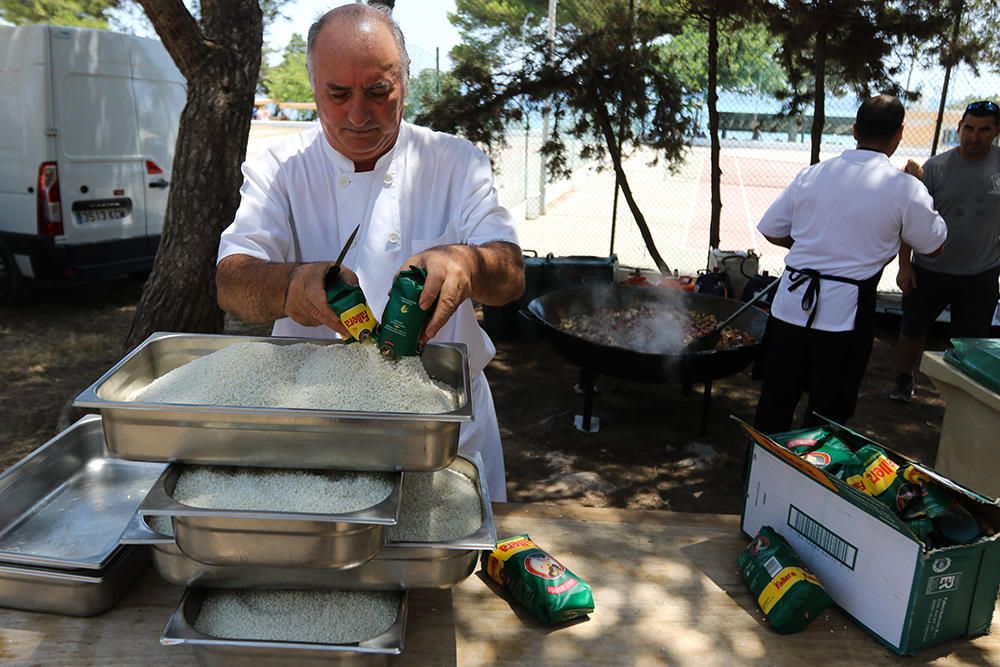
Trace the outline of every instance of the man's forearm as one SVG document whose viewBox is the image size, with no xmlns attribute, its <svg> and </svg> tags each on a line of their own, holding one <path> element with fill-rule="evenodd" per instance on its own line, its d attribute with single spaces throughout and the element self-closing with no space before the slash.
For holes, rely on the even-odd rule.
<svg viewBox="0 0 1000 667">
<path fill-rule="evenodd" d="M 223 259 L 218 265 L 216 279 L 219 307 L 244 322 L 251 323 L 269 322 L 285 316 L 284 304 L 291 275 L 298 263 L 275 263 L 244 255 L 232 255 Z"/>
<path fill-rule="evenodd" d="M 522 251 L 516 244 L 505 242 L 494 242 L 479 246 L 465 246 L 466 251 L 472 251 L 475 268 L 472 283 L 472 299 L 485 305 L 494 306 L 504 305 L 519 298 L 525 291 L 524 263 Z"/>
<path fill-rule="evenodd" d="M 899 263 L 901 267 L 908 267 L 911 265 L 912 247 L 905 242 L 901 240 L 898 256 Z"/>
</svg>

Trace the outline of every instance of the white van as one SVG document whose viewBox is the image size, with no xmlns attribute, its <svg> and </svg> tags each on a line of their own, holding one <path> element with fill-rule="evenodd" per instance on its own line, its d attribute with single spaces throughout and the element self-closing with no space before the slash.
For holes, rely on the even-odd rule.
<svg viewBox="0 0 1000 667">
<path fill-rule="evenodd" d="M 150 269 L 161 233 L 180 114 L 186 101 L 185 81 L 160 41 L 98 30 L 45 26 L 0 27 L 0 283 L 0 305 L 17 302 L 32 279 L 89 279 Z"/>
</svg>

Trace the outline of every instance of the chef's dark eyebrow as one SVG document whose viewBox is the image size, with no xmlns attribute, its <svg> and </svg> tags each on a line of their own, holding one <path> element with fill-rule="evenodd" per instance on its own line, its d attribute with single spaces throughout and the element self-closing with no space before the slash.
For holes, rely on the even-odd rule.
<svg viewBox="0 0 1000 667">
<path fill-rule="evenodd" d="M 380 91 L 389 90 L 393 87 L 391 82 L 382 80 L 371 85 L 366 88 L 367 91 Z M 346 92 L 350 91 L 351 87 L 332 83 L 328 83 L 326 86 L 327 91 L 331 93 Z"/>
</svg>

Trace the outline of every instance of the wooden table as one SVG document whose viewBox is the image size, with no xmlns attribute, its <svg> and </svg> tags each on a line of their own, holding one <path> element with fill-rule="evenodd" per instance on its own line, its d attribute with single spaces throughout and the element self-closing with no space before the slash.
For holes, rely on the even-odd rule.
<svg viewBox="0 0 1000 667">
<path fill-rule="evenodd" d="M 522 609 L 501 597 L 477 573 L 449 591 L 412 591 L 404 654 L 390 663 L 397 666 L 500 665 L 620 665 L 634 667 L 665 664 L 682 665 L 882 665 L 887 664 L 1000 665 L 1000 634 L 957 640 L 924 651 L 915 658 L 900 658 L 881 646 L 838 609 L 831 609 L 798 635 L 782 636 L 770 630 L 740 576 L 734 560 L 747 541 L 740 533 L 738 516 L 512 504 L 496 506 L 498 530 L 502 536 L 525 532 L 593 586 L 596 610 L 588 619 L 553 629 L 542 627 Z M 189 648 L 160 646 L 157 640 L 183 591 L 163 582 L 151 568 L 113 611 L 89 620 L 0 609 L 0 662 L 5 664 L 76 665 L 186 665 L 195 662 Z"/>
</svg>

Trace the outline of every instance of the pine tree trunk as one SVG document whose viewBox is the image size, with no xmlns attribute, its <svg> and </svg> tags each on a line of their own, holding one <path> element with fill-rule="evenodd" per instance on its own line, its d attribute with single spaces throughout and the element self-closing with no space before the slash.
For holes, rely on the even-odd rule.
<svg viewBox="0 0 1000 667">
<path fill-rule="evenodd" d="M 167 207 L 159 250 L 124 345 L 129 351 L 154 331 L 222 332 L 223 314 L 216 302 L 215 265 L 220 234 L 232 221 L 239 203 L 240 166 L 245 155 L 262 46 L 262 16 L 257 0 L 201 0 L 202 16 L 200 26 L 176 0 L 139 0 L 187 82 L 187 103 L 181 115 Z"/>
<path fill-rule="evenodd" d="M 817 164 L 820 160 L 820 151 L 823 131 L 825 124 L 825 74 L 827 33 L 825 27 L 821 27 L 817 33 L 815 47 L 815 97 L 813 121 L 811 131 L 811 151 L 810 164 Z"/>
<path fill-rule="evenodd" d="M 620 147 L 616 138 L 611 117 L 606 108 L 603 100 L 593 98 L 592 103 L 595 117 L 601 129 L 609 153 L 612 159 L 617 181 L 625 198 L 648 251 L 655 265 L 662 275 L 670 275 L 670 269 L 659 253 L 656 247 L 647 223 L 634 197 L 623 168 Z"/>
<path fill-rule="evenodd" d="M 722 203 L 721 198 L 721 176 L 719 128 L 720 122 L 717 106 L 718 98 L 717 84 L 718 70 L 718 12 L 714 11 L 709 15 L 708 26 L 708 109 L 711 144 L 711 163 L 710 167 L 711 193 L 710 248 L 718 248 L 721 241 L 720 235 Z"/>
</svg>

